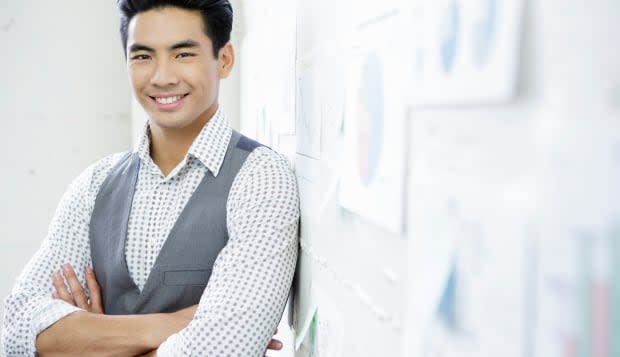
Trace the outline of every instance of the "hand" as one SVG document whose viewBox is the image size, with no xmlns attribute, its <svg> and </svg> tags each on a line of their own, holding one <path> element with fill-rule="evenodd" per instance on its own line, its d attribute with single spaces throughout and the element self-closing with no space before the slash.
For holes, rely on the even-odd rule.
<svg viewBox="0 0 620 357">
<path fill-rule="evenodd" d="M 62 274 L 59 272 L 54 273 L 52 279 L 55 290 L 51 297 L 62 300 L 70 304 L 92 313 L 104 314 L 101 296 L 101 292 L 95 276 L 93 268 L 87 268 L 85 272 L 86 281 L 90 294 L 90 299 L 87 298 L 84 290 L 73 269 L 69 263 L 62 266 Z"/>
<path fill-rule="evenodd" d="M 280 341 L 274 338 L 272 338 L 267 347 L 268 350 L 272 350 L 277 351 L 281 350 L 283 347 L 283 343 Z M 278 332 L 277 328 L 276 331 L 274 333 L 274 337 Z M 265 357 L 267 357 L 266 354 Z"/>
</svg>

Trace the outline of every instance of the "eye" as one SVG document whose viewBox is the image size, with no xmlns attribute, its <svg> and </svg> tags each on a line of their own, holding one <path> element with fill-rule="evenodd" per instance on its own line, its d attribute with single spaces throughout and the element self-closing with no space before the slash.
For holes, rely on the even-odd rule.
<svg viewBox="0 0 620 357">
<path fill-rule="evenodd" d="M 194 57 L 195 55 L 194 53 L 184 52 L 177 54 L 176 58 L 183 58 Z"/>
<path fill-rule="evenodd" d="M 150 56 L 145 54 L 139 54 L 132 57 L 131 56 L 131 60 L 140 61 L 144 61 L 150 59 Z"/>
</svg>

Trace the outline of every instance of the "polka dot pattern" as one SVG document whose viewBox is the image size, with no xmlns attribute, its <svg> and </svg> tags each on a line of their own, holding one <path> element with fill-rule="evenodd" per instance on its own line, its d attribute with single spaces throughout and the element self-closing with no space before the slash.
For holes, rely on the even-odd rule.
<svg viewBox="0 0 620 357">
<path fill-rule="evenodd" d="M 297 259 L 297 238 L 299 202 L 295 178 L 284 159 L 267 148 L 258 148 L 253 152 L 233 183 L 228 202 L 228 219 L 229 241 L 216 260 L 212 274 L 194 319 L 188 328 L 169 338 L 159 349 L 158 355 L 165 356 L 262 356 L 280 319 L 289 291 Z"/>
<path fill-rule="evenodd" d="M 295 178 L 285 159 L 270 149 L 258 147 L 247 159 L 234 181 L 227 201 L 227 222 L 229 241 L 216 260 L 210 281 L 202 297 L 195 318 L 187 328 L 172 336 L 160 348 L 157 356 L 262 356 L 282 313 L 289 291 L 297 260 L 299 201 Z M 51 275 L 65 263 L 72 263 L 84 286 L 83 269 L 90 265 L 89 224 L 96 196 L 103 181 L 123 153 L 106 157 L 88 168 L 73 182 L 61 200 L 42 246 L 26 266 L 6 300 L 3 324 L 2 345 L 6 356 L 35 356 L 34 342 L 37 334 L 66 315 L 79 309 L 50 297 L 52 290 Z M 157 256 L 176 220 L 208 170 L 218 174 L 232 132 L 222 112 L 218 110 L 196 139 L 182 162 L 166 178 L 150 158 L 148 125 L 136 150 L 142 159 L 128 229 L 125 253 L 131 277 L 139 288 L 143 288 Z"/>
</svg>

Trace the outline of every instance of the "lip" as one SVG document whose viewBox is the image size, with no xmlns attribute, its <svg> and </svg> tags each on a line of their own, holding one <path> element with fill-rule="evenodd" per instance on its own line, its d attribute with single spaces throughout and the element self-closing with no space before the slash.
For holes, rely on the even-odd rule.
<svg viewBox="0 0 620 357">
<path fill-rule="evenodd" d="M 190 94 L 188 93 L 184 93 L 186 94 L 171 94 L 161 95 L 149 96 L 149 97 L 157 108 L 162 111 L 173 111 L 177 109 L 183 105 L 186 97 Z M 173 97 L 175 96 L 181 96 L 181 99 L 173 103 L 167 104 L 163 104 L 156 101 L 156 98 L 166 98 Z"/>
</svg>

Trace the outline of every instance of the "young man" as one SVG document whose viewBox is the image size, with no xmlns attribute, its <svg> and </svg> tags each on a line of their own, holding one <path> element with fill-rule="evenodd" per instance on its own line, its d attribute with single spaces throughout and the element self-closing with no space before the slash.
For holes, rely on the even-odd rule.
<svg viewBox="0 0 620 357">
<path fill-rule="evenodd" d="M 230 129 L 218 104 L 219 80 L 228 77 L 234 63 L 234 50 L 229 41 L 233 11 L 227 0 L 118 0 L 122 16 L 121 33 L 134 95 L 150 116 L 138 148 L 132 152 L 111 155 L 91 166 L 74 181 L 60 203 L 42 246 L 23 271 L 5 304 L 2 343 L 6 356 L 132 356 L 141 355 L 174 356 L 263 356 L 281 316 L 297 262 L 299 202 L 295 178 L 283 157 Z M 278 348 L 278 341 L 272 341 L 271 348 Z"/>
</svg>

